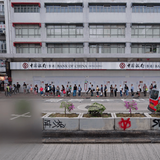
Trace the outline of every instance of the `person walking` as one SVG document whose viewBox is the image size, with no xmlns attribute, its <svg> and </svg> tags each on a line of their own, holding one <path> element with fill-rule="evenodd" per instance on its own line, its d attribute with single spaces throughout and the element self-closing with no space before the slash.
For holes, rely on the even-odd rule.
<svg viewBox="0 0 160 160">
<path fill-rule="evenodd" d="M 78 90 L 78 96 L 81 96 L 81 93 L 82 89 L 79 83 Z"/>
<path fill-rule="evenodd" d="M 124 91 L 125 91 L 125 95 L 128 96 L 128 93 L 129 89 L 127 85 L 128 84 L 125 84 Z"/>
<path fill-rule="evenodd" d="M 111 84 L 110 89 L 110 97 L 113 97 L 113 86 Z"/>
<path fill-rule="evenodd" d="M 17 84 L 17 93 L 19 93 L 20 85 L 18 81 Z"/>
<path fill-rule="evenodd" d="M 107 96 L 107 86 L 105 85 L 104 90 L 104 94 L 106 98 Z"/>
<path fill-rule="evenodd" d="M 64 97 L 65 91 L 65 89 L 63 85 L 62 84 L 61 93 L 61 97 Z"/>
<path fill-rule="evenodd" d="M 103 85 L 101 83 L 101 91 L 100 95 L 102 98 L 103 94 Z"/>
<path fill-rule="evenodd" d="M 34 94 L 37 95 L 37 86 L 35 84 L 34 89 Z"/>
<path fill-rule="evenodd" d="M 132 83 L 131 86 L 131 96 L 134 97 L 134 88 Z"/>
<path fill-rule="evenodd" d="M 147 89 L 147 87 L 145 83 L 143 87 L 144 97 L 146 97 Z"/>
<path fill-rule="evenodd" d="M 120 84 L 119 91 L 120 89 L 120 97 L 122 97 L 123 93 L 123 88 Z"/>
<path fill-rule="evenodd" d="M 66 96 L 69 96 L 69 86 L 67 84 L 66 89 Z"/>
<path fill-rule="evenodd" d="M 115 85 L 114 90 L 115 98 L 117 95 L 117 90 L 118 92 L 117 85 Z"/>
<path fill-rule="evenodd" d="M 99 88 L 97 84 L 96 91 L 96 97 L 99 97 Z"/>
<path fill-rule="evenodd" d="M 16 94 L 16 89 L 15 84 L 13 84 L 12 89 L 12 93 Z"/>
<path fill-rule="evenodd" d="M 38 95 L 38 85 L 36 85 L 36 92 Z"/>
<path fill-rule="evenodd" d="M 77 88 L 76 83 L 73 88 L 73 96 L 76 96 Z"/>
</svg>

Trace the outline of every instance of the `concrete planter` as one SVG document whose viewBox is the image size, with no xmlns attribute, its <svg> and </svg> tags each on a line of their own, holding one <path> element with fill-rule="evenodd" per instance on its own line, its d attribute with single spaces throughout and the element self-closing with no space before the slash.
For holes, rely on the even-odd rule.
<svg viewBox="0 0 160 160">
<path fill-rule="evenodd" d="M 160 118 L 158 117 L 152 117 L 149 113 L 150 121 L 150 126 L 151 130 L 160 130 Z"/>
<path fill-rule="evenodd" d="M 143 114 L 146 116 L 144 117 L 118 117 L 115 115 L 116 116 L 115 121 L 115 130 L 150 130 L 150 119 L 145 113 L 141 113 L 139 114 Z M 128 113 L 130 112 L 126 112 L 124 114 Z"/>
<path fill-rule="evenodd" d="M 71 118 L 65 117 L 50 117 L 48 116 L 53 113 L 50 113 L 51 114 L 47 114 L 48 115 L 44 117 L 43 120 L 43 130 L 79 130 L 79 116 L 80 116 L 78 113 L 78 117 Z"/>
<path fill-rule="evenodd" d="M 81 114 L 80 119 L 80 130 L 114 130 L 114 117 L 112 113 L 111 114 L 112 117 L 106 118 L 87 118 L 83 117 L 83 114 Z"/>
</svg>

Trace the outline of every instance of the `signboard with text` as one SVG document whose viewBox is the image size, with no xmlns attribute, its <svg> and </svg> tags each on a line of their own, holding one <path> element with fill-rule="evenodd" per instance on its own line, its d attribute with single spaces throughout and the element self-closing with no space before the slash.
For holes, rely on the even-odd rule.
<svg viewBox="0 0 160 160">
<path fill-rule="evenodd" d="M 11 70 L 50 70 L 160 70 L 160 62 L 11 62 L 10 65 Z"/>
</svg>

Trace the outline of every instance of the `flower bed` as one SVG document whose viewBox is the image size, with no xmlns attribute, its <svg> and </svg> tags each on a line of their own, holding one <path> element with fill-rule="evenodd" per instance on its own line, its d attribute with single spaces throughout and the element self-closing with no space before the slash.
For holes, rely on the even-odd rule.
<svg viewBox="0 0 160 160">
<path fill-rule="evenodd" d="M 103 118 L 107 118 L 112 117 L 111 114 L 105 113 L 101 114 L 103 115 L 98 114 L 100 115 L 94 115 L 96 116 L 89 114 L 83 114 L 83 117 L 86 118 L 98 118 L 102 117 Z"/>
<path fill-rule="evenodd" d="M 118 117 L 147 117 L 143 114 L 137 113 L 133 114 L 132 112 L 132 114 L 128 113 L 124 114 L 125 113 L 119 113 L 115 115 Z"/>
<path fill-rule="evenodd" d="M 77 117 L 80 115 L 75 113 L 68 114 L 64 115 L 66 114 L 58 113 L 53 114 L 49 115 L 49 117 L 66 117 L 70 118 Z"/>
</svg>

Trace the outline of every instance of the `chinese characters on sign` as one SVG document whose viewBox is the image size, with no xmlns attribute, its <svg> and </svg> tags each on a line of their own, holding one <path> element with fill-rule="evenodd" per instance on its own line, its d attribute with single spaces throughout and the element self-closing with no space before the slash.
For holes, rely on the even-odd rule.
<svg viewBox="0 0 160 160">
<path fill-rule="evenodd" d="M 45 69 L 50 70 L 71 70 L 80 70 L 78 69 L 87 70 L 108 70 L 134 70 L 138 69 L 143 70 L 160 70 L 160 62 L 11 62 L 10 64 L 10 68 L 13 70 L 19 69 L 32 70 L 41 70 Z"/>
</svg>

